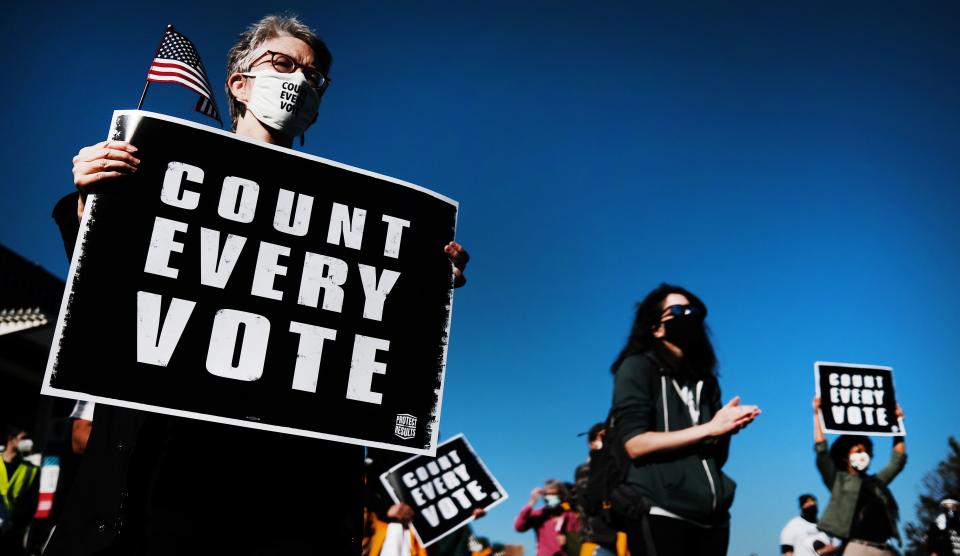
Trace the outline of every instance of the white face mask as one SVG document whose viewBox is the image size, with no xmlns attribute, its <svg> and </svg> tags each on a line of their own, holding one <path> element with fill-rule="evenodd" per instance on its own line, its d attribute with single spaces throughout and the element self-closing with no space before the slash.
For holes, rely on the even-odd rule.
<svg viewBox="0 0 960 556">
<path fill-rule="evenodd" d="M 870 461 L 870 457 L 868 453 L 864 452 L 858 452 L 850 455 L 849 460 L 850 465 L 856 470 L 861 472 L 865 470 L 869 465 Z"/>
<path fill-rule="evenodd" d="M 545 495 L 544 500 L 545 504 L 550 507 L 555 507 L 560 505 L 561 501 L 559 495 Z"/>
<path fill-rule="evenodd" d="M 28 454 L 33 451 L 34 444 L 32 439 L 27 438 L 20 440 L 17 444 L 17 451 L 21 454 Z"/>
<path fill-rule="evenodd" d="M 302 72 L 284 73 L 273 71 L 260 71 L 255 73 L 243 73 L 244 76 L 255 78 L 246 106 L 262 124 L 287 136 L 294 137 L 303 133 L 314 121 L 318 112 L 319 96 Z"/>
</svg>

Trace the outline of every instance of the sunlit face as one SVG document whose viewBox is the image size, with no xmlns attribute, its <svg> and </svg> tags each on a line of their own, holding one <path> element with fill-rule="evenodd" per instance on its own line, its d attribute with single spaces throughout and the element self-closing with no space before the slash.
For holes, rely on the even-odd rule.
<svg viewBox="0 0 960 556">
<path fill-rule="evenodd" d="M 661 306 L 664 310 L 668 307 L 675 305 L 689 305 L 690 301 L 683 294 L 677 293 L 670 293 L 665 298 Z M 653 335 L 657 338 L 662 338 L 665 334 L 665 328 L 662 323 L 675 318 L 672 314 L 667 314 L 661 318 L 661 323 L 653 331 Z"/>
<path fill-rule="evenodd" d="M 806 509 L 817 506 L 817 502 L 816 498 L 811 498 L 806 499 L 801 506 L 801 509 Z"/>
<path fill-rule="evenodd" d="M 255 52 L 252 64 L 249 68 L 249 73 L 255 73 L 263 71 L 275 71 L 271 63 L 271 58 L 267 51 L 276 52 L 286 55 L 295 61 L 299 65 L 314 68 L 315 56 L 313 50 L 305 41 L 289 36 L 271 38 L 263 42 Z M 243 102 L 248 102 L 252 81 L 255 77 L 246 77 L 239 73 L 234 73 L 228 79 L 232 92 L 237 99 Z"/>
</svg>

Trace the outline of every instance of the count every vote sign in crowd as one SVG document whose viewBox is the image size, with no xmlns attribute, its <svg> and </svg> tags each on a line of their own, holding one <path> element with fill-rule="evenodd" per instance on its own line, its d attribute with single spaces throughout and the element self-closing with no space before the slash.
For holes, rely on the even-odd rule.
<svg viewBox="0 0 960 556">
<path fill-rule="evenodd" d="M 425 188 L 367 171 L 244 138 L 195 123 L 141 111 L 116 111 L 109 136 L 136 144 L 141 163 L 137 172 L 88 198 L 45 378 L 43 393 L 199 419 L 422 454 L 435 453 L 452 305 L 452 267 L 442 248 L 454 238 L 458 203 Z"/>
<path fill-rule="evenodd" d="M 886 436 L 904 436 L 905 432 L 902 420 L 896 416 L 896 403 L 892 367 L 822 362 L 815 362 L 815 378 L 818 395 L 821 401 L 820 418 L 825 432 Z"/>
<path fill-rule="evenodd" d="M 396 465 L 381 475 L 380 480 L 393 500 L 410 505 L 414 511 L 413 528 L 421 543 L 427 547 L 473 520 L 475 511 L 479 509 L 487 510 L 507 500 L 507 493 L 487 468 L 464 436 L 459 434 L 441 444 L 438 448 L 436 457 L 414 456 Z"/>
</svg>

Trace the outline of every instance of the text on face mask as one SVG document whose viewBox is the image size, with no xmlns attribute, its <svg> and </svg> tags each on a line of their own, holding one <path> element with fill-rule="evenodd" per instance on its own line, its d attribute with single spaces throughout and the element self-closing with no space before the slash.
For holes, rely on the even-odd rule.
<svg viewBox="0 0 960 556">
<path fill-rule="evenodd" d="M 300 107 L 297 102 L 300 89 L 300 85 L 292 82 L 283 82 L 280 97 L 281 101 L 280 103 L 281 107 L 288 112 L 298 113 Z"/>
</svg>

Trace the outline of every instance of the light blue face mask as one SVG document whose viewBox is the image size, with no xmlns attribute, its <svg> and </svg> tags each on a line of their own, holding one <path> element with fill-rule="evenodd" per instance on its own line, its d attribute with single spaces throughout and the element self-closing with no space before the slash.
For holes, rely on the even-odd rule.
<svg viewBox="0 0 960 556">
<path fill-rule="evenodd" d="M 544 500 L 545 504 L 549 507 L 556 507 L 561 504 L 561 500 L 559 496 L 555 495 L 544 495 Z"/>
</svg>

